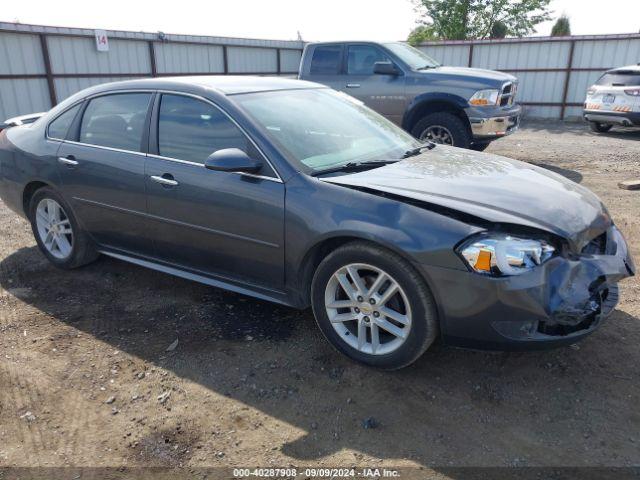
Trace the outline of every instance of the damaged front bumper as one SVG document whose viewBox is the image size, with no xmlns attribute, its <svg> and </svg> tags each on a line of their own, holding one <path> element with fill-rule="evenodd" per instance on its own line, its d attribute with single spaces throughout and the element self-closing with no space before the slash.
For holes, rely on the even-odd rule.
<svg viewBox="0 0 640 480">
<path fill-rule="evenodd" d="M 445 342 L 452 345 L 503 350 L 544 348 L 573 343 L 594 331 L 613 310 L 618 300 L 617 282 L 635 274 L 635 267 L 624 239 L 618 230 L 613 226 L 603 235 L 601 252 L 594 253 L 586 247 L 580 255 L 555 257 L 524 275 L 497 278 L 482 276 L 474 273 L 434 267 L 424 267 L 440 308 L 441 328 Z"/>
</svg>

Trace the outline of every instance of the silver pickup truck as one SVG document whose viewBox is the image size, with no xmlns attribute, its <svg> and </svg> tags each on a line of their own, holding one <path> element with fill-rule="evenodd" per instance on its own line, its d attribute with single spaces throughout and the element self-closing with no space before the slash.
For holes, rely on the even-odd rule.
<svg viewBox="0 0 640 480">
<path fill-rule="evenodd" d="M 320 83 L 350 94 L 414 135 L 418 139 L 483 151 L 491 141 L 514 132 L 518 127 L 521 108 L 515 101 L 518 82 L 514 76 L 500 72 L 480 69 L 442 66 L 423 52 L 401 42 L 380 43 L 359 41 L 352 42 L 310 43 L 305 48 L 300 67 L 299 78 Z"/>
</svg>

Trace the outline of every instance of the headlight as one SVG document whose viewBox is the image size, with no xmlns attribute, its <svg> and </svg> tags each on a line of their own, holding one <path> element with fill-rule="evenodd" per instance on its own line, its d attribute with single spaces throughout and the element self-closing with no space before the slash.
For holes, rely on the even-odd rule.
<svg viewBox="0 0 640 480">
<path fill-rule="evenodd" d="M 518 238 L 505 234 L 489 234 L 478 237 L 474 237 L 460 246 L 458 252 L 472 270 L 479 273 L 496 276 L 520 275 L 543 263 L 554 255 L 556 249 L 543 240 Z"/>
<path fill-rule="evenodd" d="M 480 106 L 497 105 L 499 95 L 499 91 L 494 89 L 489 89 L 477 91 L 469 100 L 470 105 Z"/>
</svg>

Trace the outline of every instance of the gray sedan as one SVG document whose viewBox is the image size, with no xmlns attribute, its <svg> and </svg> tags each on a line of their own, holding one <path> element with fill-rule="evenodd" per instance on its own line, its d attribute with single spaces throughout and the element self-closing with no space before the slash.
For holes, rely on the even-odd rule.
<svg viewBox="0 0 640 480">
<path fill-rule="evenodd" d="M 358 361 L 382 368 L 400 368 L 413 362 L 437 339 L 452 345 L 501 349 L 534 348 L 572 343 L 596 330 L 617 303 L 617 281 L 634 274 L 635 267 L 622 236 L 598 198 L 588 190 L 554 173 L 506 158 L 418 141 L 351 97 L 313 83 L 276 78 L 196 77 L 136 80 L 93 87 L 71 97 L 31 124 L 11 127 L 0 133 L 0 196 L 9 207 L 30 220 L 39 248 L 53 264 L 65 270 L 85 265 L 102 254 L 225 289 L 300 308 L 312 307 L 321 331 L 338 350 Z"/>
</svg>

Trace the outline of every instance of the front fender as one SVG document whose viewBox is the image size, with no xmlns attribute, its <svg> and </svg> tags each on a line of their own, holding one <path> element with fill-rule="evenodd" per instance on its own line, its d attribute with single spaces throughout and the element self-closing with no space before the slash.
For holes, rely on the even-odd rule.
<svg viewBox="0 0 640 480">
<path fill-rule="evenodd" d="M 422 108 L 424 106 L 430 103 L 445 103 L 458 110 L 463 110 L 469 107 L 468 101 L 459 95 L 441 92 L 428 92 L 417 95 L 409 104 L 402 119 L 402 126 L 405 130 L 409 129 L 416 119 L 415 116 Z"/>
</svg>

